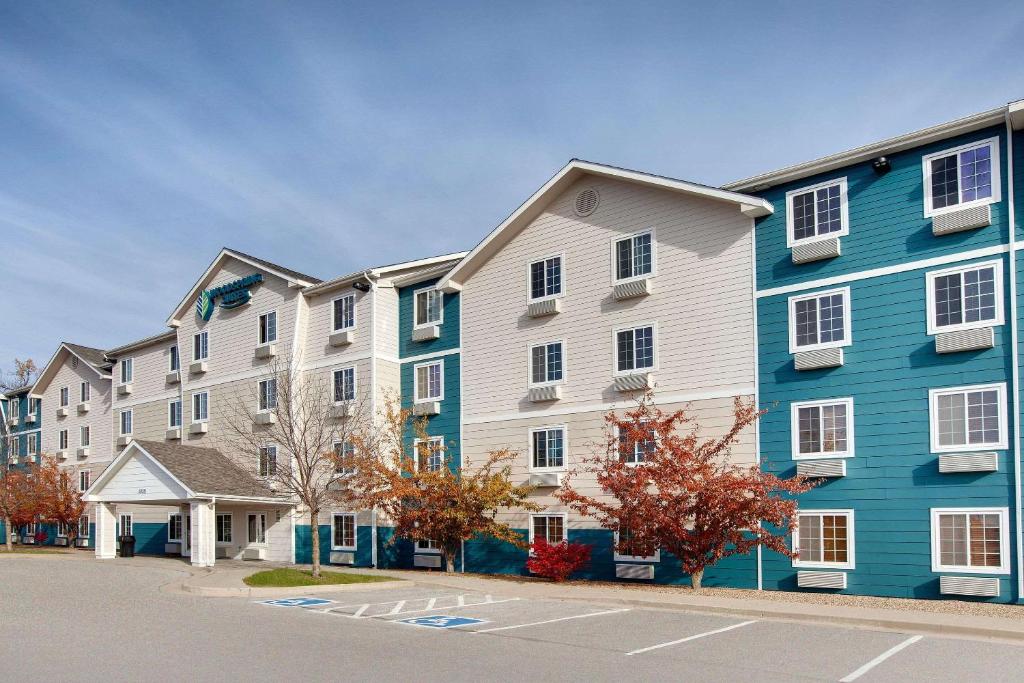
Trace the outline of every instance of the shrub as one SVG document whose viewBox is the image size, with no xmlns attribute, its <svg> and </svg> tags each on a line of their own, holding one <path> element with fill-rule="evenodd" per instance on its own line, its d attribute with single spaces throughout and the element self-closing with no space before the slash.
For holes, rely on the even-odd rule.
<svg viewBox="0 0 1024 683">
<path fill-rule="evenodd" d="M 562 542 L 557 544 L 549 544 L 545 539 L 537 539 L 531 546 L 531 556 L 527 561 L 527 569 L 534 574 L 558 582 L 563 581 L 573 573 L 589 565 L 591 553 L 591 546 L 586 544 Z"/>
<path fill-rule="evenodd" d="M 35 533 L 34 538 L 36 545 L 41 545 L 45 544 L 48 539 L 48 534 L 44 531 L 40 530 Z"/>
</svg>

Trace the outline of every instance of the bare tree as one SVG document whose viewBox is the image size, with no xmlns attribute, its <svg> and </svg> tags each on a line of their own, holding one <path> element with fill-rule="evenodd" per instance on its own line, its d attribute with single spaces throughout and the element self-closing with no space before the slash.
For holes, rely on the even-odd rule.
<svg viewBox="0 0 1024 683">
<path fill-rule="evenodd" d="M 0 371 L 0 391 L 7 392 L 17 390 L 34 384 L 40 372 L 33 360 L 30 358 L 23 361 L 16 358 L 14 361 L 14 366 L 13 370 L 5 371 Z"/>
<path fill-rule="evenodd" d="M 318 519 L 321 511 L 330 505 L 350 502 L 349 495 L 343 481 L 350 463 L 351 443 L 359 425 L 369 418 L 365 400 L 356 393 L 353 375 L 351 385 L 343 375 L 338 383 L 326 373 L 302 372 L 292 358 L 280 358 L 270 362 L 265 377 L 260 378 L 252 391 L 236 396 L 228 405 L 225 416 L 232 445 L 229 456 L 244 469 L 255 470 L 275 490 L 296 500 L 308 513 L 311 528 L 313 577 L 320 577 L 321 565 Z M 272 444 L 280 450 L 275 456 L 267 446 Z"/>
</svg>

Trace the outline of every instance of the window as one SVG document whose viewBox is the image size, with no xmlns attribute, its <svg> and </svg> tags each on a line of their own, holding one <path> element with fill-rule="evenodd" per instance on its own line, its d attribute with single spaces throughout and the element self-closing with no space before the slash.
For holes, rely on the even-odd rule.
<svg viewBox="0 0 1024 683">
<path fill-rule="evenodd" d="M 258 381 L 258 411 L 269 411 L 277 408 L 277 378 Z"/>
<path fill-rule="evenodd" d="M 789 315 L 790 353 L 850 345 L 850 297 L 849 288 L 824 292 L 819 292 L 809 296 L 793 297 L 789 299 Z"/>
<path fill-rule="evenodd" d="M 91 433 L 90 426 L 86 425 L 80 426 L 80 447 L 89 447 L 91 443 Z"/>
<path fill-rule="evenodd" d="M 440 551 L 439 547 L 436 541 L 427 539 L 428 540 L 417 540 L 415 548 L 415 552 L 420 553 L 439 553 Z"/>
<path fill-rule="evenodd" d="M 338 403 L 350 401 L 354 401 L 356 397 L 355 372 L 355 367 L 336 369 L 333 374 L 333 387 L 334 402 Z"/>
<path fill-rule="evenodd" d="M 32 433 L 27 435 L 27 456 L 34 456 L 38 454 L 38 433 Z"/>
<path fill-rule="evenodd" d="M 168 428 L 180 428 L 182 425 L 182 401 L 179 399 L 168 402 Z"/>
<path fill-rule="evenodd" d="M 259 475 L 263 477 L 271 476 L 276 474 L 277 462 L 277 445 L 265 445 L 260 447 L 259 452 Z"/>
<path fill-rule="evenodd" d="M 356 550 L 356 518 L 355 514 L 349 513 L 335 513 L 332 517 L 332 550 L 345 550 L 352 551 Z"/>
<path fill-rule="evenodd" d="M 332 301 L 333 311 L 333 331 L 339 331 L 355 328 L 355 294 L 349 294 Z"/>
<path fill-rule="evenodd" d="M 266 513 L 249 513 L 247 516 L 247 531 L 248 543 L 253 544 L 266 544 Z"/>
<path fill-rule="evenodd" d="M 414 439 L 414 450 L 416 454 L 416 467 L 418 471 L 437 471 L 441 469 L 444 463 L 445 456 L 444 440 L 444 436 L 432 436 L 426 439 Z"/>
<path fill-rule="evenodd" d="M 69 404 L 69 387 L 61 387 L 59 394 L 59 407 L 67 407 Z"/>
<path fill-rule="evenodd" d="M 30 415 L 36 415 L 39 410 L 40 404 L 39 398 L 29 397 L 28 402 L 28 411 Z"/>
<path fill-rule="evenodd" d="M 230 544 L 232 541 L 232 524 L 233 516 L 229 513 L 218 513 L 215 518 L 216 536 L 216 543 L 223 544 Z"/>
<path fill-rule="evenodd" d="M 1000 262 L 990 262 L 971 266 L 932 272 L 926 274 L 928 317 L 927 330 L 928 334 L 993 326 L 1003 324 L 1002 289 L 1002 270 Z"/>
<path fill-rule="evenodd" d="M 931 509 L 932 557 L 932 571 L 953 571 L 967 573 L 996 574 L 1009 574 L 1009 562 L 1008 508 L 948 508 L 950 509 Z"/>
<path fill-rule="evenodd" d="M 170 543 L 176 542 L 181 543 L 183 538 L 182 517 L 181 513 L 172 513 L 168 515 L 168 522 L 167 541 Z"/>
<path fill-rule="evenodd" d="M 122 513 L 119 517 L 119 536 L 125 536 L 132 535 L 133 520 L 131 513 Z"/>
<path fill-rule="evenodd" d="M 563 469 L 565 465 L 565 452 L 566 430 L 565 426 L 557 426 L 553 427 L 544 427 L 530 430 L 531 447 L 531 468 L 535 470 L 558 469 Z"/>
<path fill-rule="evenodd" d="M 440 325 L 443 321 L 443 293 L 438 290 L 432 288 L 416 291 L 414 295 L 415 305 L 415 326 Z"/>
<path fill-rule="evenodd" d="M 89 488 L 90 484 L 91 472 L 88 470 L 83 470 L 79 472 L 79 487 L 80 491 L 84 492 Z"/>
<path fill-rule="evenodd" d="M 935 452 L 971 450 L 982 448 L 1007 448 L 1005 420 L 1005 384 L 994 384 L 930 390 L 931 451 Z"/>
<path fill-rule="evenodd" d="M 79 518 L 78 529 L 78 537 L 82 539 L 88 539 L 90 536 L 90 521 L 88 515 L 84 515 Z"/>
<path fill-rule="evenodd" d="M 566 540 L 565 530 L 566 524 L 566 516 L 563 514 L 542 514 L 540 515 L 531 515 L 530 542 L 532 544 L 538 538 L 546 540 L 549 544 L 557 544 Z"/>
<path fill-rule="evenodd" d="M 355 455 L 355 447 L 353 442 L 349 440 L 333 442 L 333 449 L 338 460 L 335 467 L 335 472 L 340 475 L 347 476 L 355 473 L 355 468 L 350 466 L 348 459 Z"/>
<path fill-rule="evenodd" d="M 854 569 L 854 526 L 853 511 L 849 510 L 798 511 L 797 528 L 793 536 L 793 546 L 799 554 L 792 562 L 794 567 L 812 567 Z"/>
<path fill-rule="evenodd" d="M 619 454 L 622 461 L 629 465 L 637 465 L 646 461 L 649 453 L 653 452 L 657 445 L 656 436 L 651 429 L 644 428 L 643 438 L 638 438 L 632 426 L 625 430 L 616 425 L 615 431 L 618 441 Z"/>
<path fill-rule="evenodd" d="M 122 384 L 127 384 L 133 382 L 133 359 L 130 358 L 120 360 L 120 379 Z"/>
<path fill-rule="evenodd" d="M 660 550 L 655 550 L 653 554 L 649 555 L 642 555 L 640 548 L 633 545 L 633 535 L 629 528 L 622 528 L 620 531 L 615 533 L 615 542 L 614 561 L 635 561 L 660 562 Z"/>
<path fill-rule="evenodd" d="M 845 177 L 837 180 L 832 180 L 816 185 L 791 191 L 786 193 L 787 246 L 791 247 L 799 243 L 810 242 L 848 234 L 847 181 Z"/>
<path fill-rule="evenodd" d="M 172 372 L 180 370 L 180 359 L 177 345 L 173 345 L 169 347 L 169 371 Z"/>
<path fill-rule="evenodd" d="M 120 411 L 120 435 L 129 435 L 132 433 L 133 423 L 133 413 L 132 409 L 128 409 Z"/>
<path fill-rule="evenodd" d="M 58 450 L 67 450 L 68 446 L 68 429 L 59 430 L 58 437 Z"/>
<path fill-rule="evenodd" d="M 274 343 L 277 339 L 277 323 L 276 312 L 269 312 L 259 316 L 259 345 Z"/>
<path fill-rule="evenodd" d="M 437 401 L 443 400 L 443 361 L 439 360 L 414 366 L 414 394 L 416 402 Z"/>
<path fill-rule="evenodd" d="M 639 327 L 615 331 L 616 357 L 616 369 L 619 374 L 626 374 L 638 371 L 652 369 L 655 363 L 654 346 L 654 326 L 649 325 Z"/>
<path fill-rule="evenodd" d="M 209 399 L 208 392 L 205 391 L 192 394 L 192 422 L 200 422 L 208 420 L 209 412 Z"/>
<path fill-rule="evenodd" d="M 56 527 L 56 533 L 57 537 L 62 538 L 67 538 L 67 531 L 68 527 L 64 522 L 58 521 Z"/>
<path fill-rule="evenodd" d="M 87 381 L 82 381 L 80 387 L 80 401 L 84 403 L 90 401 L 91 397 L 91 384 Z"/>
<path fill-rule="evenodd" d="M 209 348 L 208 341 L 208 331 L 201 331 L 203 332 L 196 333 L 193 338 L 193 360 L 196 361 L 208 359 Z"/>
<path fill-rule="evenodd" d="M 982 205 L 1000 201 L 1000 178 L 998 138 L 991 138 L 983 141 L 924 156 L 922 160 L 925 192 L 924 214 L 928 217 L 969 206 Z"/>
<path fill-rule="evenodd" d="M 536 300 L 555 297 L 562 294 L 562 256 L 555 256 L 529 264 L 529 274 L 530 300 Z"/>
<path fill-rule="evenodd" d="M 530 347 L 530 385 L 540 385 L 556 383 L 563 381 L 563 342 L 559 341 L 536 345 Z"/>
<path fill-rule="evenodd" d="M 648 276 L 653 274 L 653 240 L 651 231 L 635 235 L 614 241 L 614 251 L 616 280 L 624 280 Z"/>
<path fill-rule="evenodd" d="M 846 398 L 823 401 L 792 403 L 791 408 L 792 451 L 794 460 L 820 457 L 849 457 L 853 455 L 853 398 Z"/>
</svg>

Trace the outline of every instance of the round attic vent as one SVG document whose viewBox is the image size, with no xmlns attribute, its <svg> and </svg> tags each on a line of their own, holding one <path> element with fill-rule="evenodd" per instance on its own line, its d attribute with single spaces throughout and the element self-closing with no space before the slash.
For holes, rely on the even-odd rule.
<svg viewBox="0 0 1024 683">
<path fill-rule="evenodd" d="M 580 216 L 588 216 L 592 214 L 598 206 L 599 200 L 599 195 L 596 189 L 592 188 L 585 188 L 578 193 L 575 199 L 575 213 Z"/>
</svg>

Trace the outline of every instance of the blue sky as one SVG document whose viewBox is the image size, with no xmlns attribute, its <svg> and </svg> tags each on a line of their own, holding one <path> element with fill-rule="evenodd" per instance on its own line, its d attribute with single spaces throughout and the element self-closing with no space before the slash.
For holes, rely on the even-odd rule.
<svg viewBox="0 0 1024 683">
<path fill-rule="evenodd" d="M 710 7 L 680 3 L 378 3 L 371 7 L 335 2 L 28 3 L 0 1 L 0 287 L 0 367 L 19 355 L 44 362 L 62 339 L 106 348 L 160 331 L 171 309 L 225 244 L 324 278 L 367 266 L 470 248 L 567 161 L 578 157 L 715 185 L 1024 98 L 1023 3 L 807 3 L 719 2 Z"/>
</svg>

